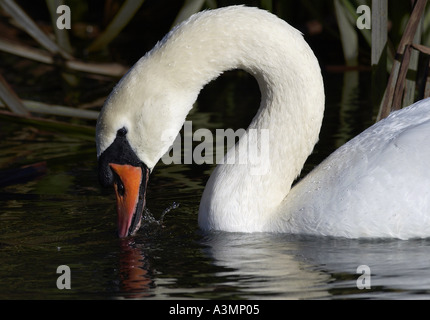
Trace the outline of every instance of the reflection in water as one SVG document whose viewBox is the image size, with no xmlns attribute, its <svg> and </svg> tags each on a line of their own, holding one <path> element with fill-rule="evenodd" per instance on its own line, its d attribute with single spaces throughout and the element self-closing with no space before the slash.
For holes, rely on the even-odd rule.
<svg viewBox="0 0 430 320">
<path fill-rule="evenodd" d="M 189 254 L 188 249 L 178 252 L 170 246 L 166 248 L 159 247 L 161 256 L 159 260 L 153 260 L 154 251 L 153 244 L 161 234 L 153 234 L 145 240 L 145 247 L 141 242 L 144 238 L 125 239 L 120 242 L 119 296 L 127 298 L 161 298 L 165 299 L 188 298 L 284 299 L 320 299 L 347 298 L 370 299 L 380 298 L 389 299 L 430 299 L 430 240 L 357 240 L 261 233 L 253 234 L 239 233 L 207 232 L 196 236 L 196 247 L 192 248 L 193 256 L 185 257 Z M 357 281 L 362 274 L 356 270 L 361 265 L 369 266 L 370 273 L 370 289 L 361 289 L 357 287 Z M 184 269 L 183 264 L 188 265 L 189 272 Z"/>
<path fill-rule="evenodd" d="M 347 294 L 351 297 L 370 298 L 377 298 L 382 297 L 386 299 L 391 298 L 402 299 L 409 298 L 430 299 L 430 239 L 425 239 L 402 241 L 404 240 L 358 240 L 336 239 L 318 239 L 318 248 L 306 246 L 300 248 L 303 255 L 312 260 L 314 264 L 320 266 L 332 275 L 335 281 L 330 284 L 332 294 Z M 371 273 L 371 290 L 357 290 L 356 281 L 359 275 L 356 268 L 361 265 L 367 265 Z"/>
<path fill-rule="evenodd" d="M 228 285 L 239 286 L 245 297 L 254 298 L 271 298 L 292 299 L 315 298 L 328 296 L 323 284 L 329 282 L 330 276 L 320 271 L 314 270 L 311 264 L 298 253 L 297 243 L 286 241 L 285 236 L 266 234 L 253 234 L 217 232 L 210 234 L 207 240 L 208 253 L 214 260 L 215 265 L 223 266 L 227 270 L 217 275 L 229 278 Z"/>
<path fill-rule="evenodd" d="M 239 286 L 246 296 L 252 298 L 281 298 L 285 299 L 320 298 L 376 298 L 380 297 L 398 299 L 411 298 L 430 299 L 430 240 L 357 240 L 266 234 L 234 234 L 221 232 L 210 234 L 207 239 L 208 253 L 217 265 L 225 267 L 226 271 L 218 275 L 229 278 L 232 285 Z M 370 273 L 370 289 L 358 289 L 357 281 L 361 274 L 356 269 L 361 265 L 369 266 Z"/>
<path fill-rule="evenodd" d="M 120 239 L 120 288 L 122 292 L 127 293 L 127 298 L 143 298 L 151 295 L 149 292 L 153 285 L 153 281 L 149 273 L 148 262 L 143 252 L 136 244 L 133 239 Z"/>
</svg>

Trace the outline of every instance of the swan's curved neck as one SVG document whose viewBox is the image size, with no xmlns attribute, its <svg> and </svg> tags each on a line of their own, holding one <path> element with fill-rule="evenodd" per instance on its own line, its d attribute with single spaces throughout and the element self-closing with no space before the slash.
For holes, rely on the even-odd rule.
<svg viewBox="0 0 430 320">
<path fill-rule="evenodd" d="M 117 93 L 127 95 L 127 103 L 138 104 L 142 100 L 147 101 L 139 109 L 141 114 L 131 116 L 137 120 L 133 125 L 141 135 L 134 137 L 133 130 L 129 130 L 128 138 L 141 159 L 151 168 L 169 148 L 184 122 L 187 115 L 203 86 L 225 71 L 238 68 L 245 70 L 257 78 L 262 98 L 261 104 L 245 135 L 236 146 L 235 152 L 240 152 L 242 157 L 249 158 L 249 145 L 261 146 L 260 129 L 267 129 L 269 145 L 258 149 L 267 153 L 260 156 L 264 163 L 259 163 L 257 170 L 251 171 L 256 165 L 251 162 L 219 165 L 211 176 L 202 198 L 199 215 L 199 224 L 203 229 L 242 230 L 257 231 L 263 229 L 271 211 L 283 200 L 317 141 L 324 110 L 324 88 L 318 61 L 300 33 L 284 21 L 269 13 L 254 8 L 231 7 L 197 14 L 167 35 L 154 49 L 141 59 L 120 84 L 121 88 Z M 157 151 L 152 151 L 150 146 L 145 144 L 145 140 L 160 141 L 165 145 Z M 152 121 L 165 124 L 162 130 L 151 126 L 151 132 L 147 128 Z M 124 106 L 124 110 L 137 110 L 137 106 Z M 251 129 L 255 129 L 257 134 L 253 136 L 249 134 Z M 161 114 L 164 119 L 155 121 Z M 151 100 L 157 102 L 151 108 Z M 145 138 L 142 142 L 142 132 Z"/>
<path fill-rule="evenodd" d="M 188 66 L 189 78 L 197 80 L 199 71 L 207 69 L 206 78 L 200 78 L 196 85 L 204 84 L 222 71 L 235 68 L 241 68 L 254 75 L 258 82 L 262 98 L 260 109 L 248 128 L 247 133 L 236 146 L 236 160 L 233 165 L 227 164 L 218 166 L 212 175 L 206 187 L 200 206 L 199 223 L 202 228 L 207 229 L 261 231 L 270 219 L 270 215 L 286 196 L 318 139 L 324 111 L 324 90 L 320 69 L 316 58 L 300 33 L 282 21 L 268 14 L 254 19 L 248 17 L 243 22 L 239 17 L 230 25 L 213 25 L 209 34 L 220 39 L 207 40 L 201 47 L 193 49 L 197 56 L 193 61 L 193 66 Z M 258 158 L 252 159 L 251 149 L 257 147 Z M 261 129 L 266 129 L 269 136 L 269 145 L 264 145 L 267 141 Z M 238 154 L 248 160 L 245 164 L 237 162 Z M 201 62 L 196 66 L 196 60 Z"/>
</svg>

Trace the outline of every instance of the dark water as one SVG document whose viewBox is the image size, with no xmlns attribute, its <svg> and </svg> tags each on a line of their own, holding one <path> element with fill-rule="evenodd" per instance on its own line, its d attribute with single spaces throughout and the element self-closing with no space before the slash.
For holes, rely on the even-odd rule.
<svg viewBox="0 0 430 320">
<path fill-rule="evenodd" d="M 121 240 L 116 237 L 114 198 L 111 190 L 104 190 L 99 187 L 96 174 L 95 143 L 0 120 L 0 170 L 45 161 L 46 173 L 37 178 L 0 188 L 0 299 L 109 299 L 113 298 L 198 299 L 304 299 L 308 298 L 327 299 L 361 298 L 390 299 L 430 299 L 430 240 L 399 241 L 395 240 L 352 240 L 272 234 L 246 234 L 217 232 L 203 233 L 197 227 L 198 204 L 206 181 L 213 167 L 208 165 L 159 165 L 151 176 L 147 201 L 149 209 L 157 219 L 163 211 L 174 203 L 179 203 L 179 207 L 167 213 L 161 226 L 156 224 L 146 225 L 133 239 Z M 320 141 L 305 167 L 306 172 L 339 146 L 360 132 L 372 122 L 373 111 L 369 102 L 369 74 L 326 74 L 327 111 Z M 189 120 L 193 120 L 193 128 L 237 128 L 246 127 L 258 106 L 259 97 L 255 82 L 243 74 L 228 74 L 204 89 Z M 71 272 L 70 281 L 71 289 L 57 289 L 57 280 L 62 274 L 56 272 L 59 265 L 67 265 Z M 359 278 L 363 272 L 356 269 L 362 265 L 368 266 L 370 273 L 363 283 Z M 360 284 L 370 285 L 370 288 L 358 289 Z"/>
</svg>

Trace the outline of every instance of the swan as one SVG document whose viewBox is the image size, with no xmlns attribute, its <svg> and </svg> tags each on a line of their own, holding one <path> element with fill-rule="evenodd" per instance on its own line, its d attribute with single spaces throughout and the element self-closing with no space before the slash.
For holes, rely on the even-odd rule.
<svg viewBox="0 0 430 320">
<path fill-rule="evenodd" d="M 259 146 L 262 141 L 261 137 L 250 132 L 266 129 L 269 134 L 267 154 L 258 165 L 252 162 L 232 163 L 227 161 L 216 166 L 207 183 L 200 202 L 198 221 L 200 229 L 233 232 L 278 232 L 352 238 L 421 238 L 430 236 L 430 100 L 423 100 L 392 114 L 374 125 L 339 148 L 304 178 L 292 187 L 304 164 L 317 142 L 323 118 L 325 101 L 324 85 L 318 60 L 300 32 L 276 16 L 261 9 L 242 6 L 232 6 L 197 13 L 171 31 L 134 65 L 112 90 L 101 111 L 96 126 L 96 143 L 100 184 L 114 187 L 116 193 L 119 237 L 134 235 L 140 226 L 142 212 L 146 204 L 146 190 L 149 177 L 156 164 L 172 145 L 201 89 L 209 82 L 225 71 L 240 68 L 256 77 L 261 93 L 261 105 L 245 133 L 236 145 L 225 154 L 226 160 L 240 153 L 250 156 L 249 145 Z"/>
</svg>

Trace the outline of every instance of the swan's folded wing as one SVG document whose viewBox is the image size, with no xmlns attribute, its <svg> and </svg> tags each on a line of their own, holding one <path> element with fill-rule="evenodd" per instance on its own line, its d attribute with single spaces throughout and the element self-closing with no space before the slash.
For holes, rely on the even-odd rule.
<svg viewBox="0 0 430 320">
<path fill-rule="evenodd" d="M 352 237 L 388 237 L 409 238 L 427 234 L 430 227 L 430 120 L 422 120 L 416 124 L 399 124 L 394 120 L 372 127 L 337 150 L 294 187 L 280 206 L 278 214 L 281 218 L 273 220 L 279 231 L 287 232 Z"/>
</svg>

